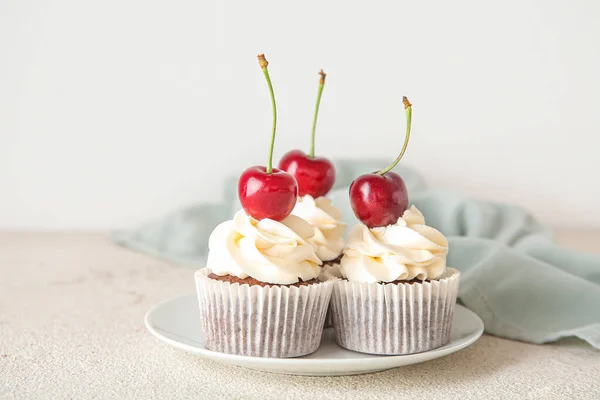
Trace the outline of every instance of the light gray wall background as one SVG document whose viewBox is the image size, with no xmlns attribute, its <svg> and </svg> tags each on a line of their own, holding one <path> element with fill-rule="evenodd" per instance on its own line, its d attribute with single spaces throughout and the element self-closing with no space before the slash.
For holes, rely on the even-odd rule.
<svg viewBox="0 0 600 400">
<path fill-rule="evenodd" d="M 271 111 L 266 86 L 255 57 L 261 51 L 267 55 L 281 115 L 275 157 L 296 146 L 307 149 L 319 67 L 328 73 L 318 131 L 317 152 L 330 157 L 382 157 L 392 160 L 401 146 L 404 122 L 401 98 L 405 93 L 414 104 L 414 131 L 405 162 L 423 172 L 432 185 L 458 190 L 481 198 L 515 202 L 530 209 L 543 220 L 555 226 L 600 227 L 600 155 L 600 1 L 360 1 L 154 1 L 0 0 L 0 228 L 99 229 L 131 226 L 185 204 L 219 199 L 222 178 L 253 164 L 266 163 Z"/>
</svg>

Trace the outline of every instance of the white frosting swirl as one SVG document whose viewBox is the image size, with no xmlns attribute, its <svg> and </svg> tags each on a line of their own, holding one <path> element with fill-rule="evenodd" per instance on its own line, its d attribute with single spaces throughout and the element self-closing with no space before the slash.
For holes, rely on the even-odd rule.
<svg viewBox="0 0 600 400">
<path fill-rule="evenodd" d="M 391 282 L 396 280 L 429 279 L 439 279 L 443 274 L 446 267 L 446 259 L 448 251 L 448 242 L 445 236 L 435 229 L 425 225 L 424 216 L 413 206 L 402 215 L 395 224 L 371 229 L 360 223 L 350 230 L 347 240 L 347 245 L 340 266 L 342 275 L 350 281 L 363 282 Z"/>
<path fill-rule="evenodd" d="M 246 214 L 243 209 L 235 213 L 234 220 L 224 222 L 215 228 L 209 239 L 209 251 L 207 266 L 216 275 L 232 275 L 242 278 L 252 277 L 262 282 L 280 284 L 292 284 L 297 282 L 301 279 L 305 281 L 319 277 L 321 262 L 316 253 L 314 246 L 307 241 L 313 234 L 313 229 L 307 222 L 296 216 L 292 215 L 280 222 L 269 219 L 257 220 Z"/>
<path fill-rule="evenodd" d="M 313 228 L 314 235 L 307 240 L 317 248 L 317 256 L 323 261 L 328 261 L 336 259 L 342 252 L 344 245 L 344 241 L 343 236 L 347 225 L 341 221 L 342 215 L 341 211 L 332 204 L 331 200 L 325 197 L 319 197 L 315 199 L 311 195 L 306 195 L 299 198 L 291 214 L 298 216 L 308 222 Z"/>
</svg>

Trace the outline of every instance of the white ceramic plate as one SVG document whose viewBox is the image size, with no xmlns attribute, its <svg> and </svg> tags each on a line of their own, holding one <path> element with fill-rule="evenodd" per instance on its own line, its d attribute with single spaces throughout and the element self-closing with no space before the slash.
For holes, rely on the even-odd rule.
<svg viewBox="0 0 600 400">
<path fill-rule="evenodd" d="M 426 352 L 416 354 L 396 356 L 381 356 L 358 353 L 344 349 L 335 343 L 333 329 L 325 329 L 319 349 L 315 353 L 303 357 L 283 359 L 242 356 L 220 353 L 207 350 L 204 346 L 197 298 L 195 294 L 185 296 L 165 301 L 152 308 L 145 316 L 145 325 L 154 336 L 172 346 L 197 355 L 220 362 L 269 372 L 296 375 L 331 376 L 369 373 L 422 362 L 445 356 L 467 347 L 478 339 L 483 332 L 483 323 L 477 315 L 460 305 L 456 305 L 450 343 L 445 346 Z"/>
</svg>

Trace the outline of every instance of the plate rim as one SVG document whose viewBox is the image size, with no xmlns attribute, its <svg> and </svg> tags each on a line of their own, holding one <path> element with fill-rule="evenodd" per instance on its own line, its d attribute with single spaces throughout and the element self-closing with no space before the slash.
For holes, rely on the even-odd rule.
<svg viewBox="0 0 600 400">
<path fill-rule="evenodd" d="M 466 336 L 460 344 L 448 347 L 450 343 L 441 347 L 424 352 L 401 355 L 380 355 L 356 352 L 339 346 L 342 350 L 354 353 L 363 357 L 336 359 L 322 359 L 306 358 L 306 356 L 286 358 L 257 357 L 216 352 L 205 348 L 196 347 L 175 340 L 157 331 L 151 324 L 149 320 L 151 314 L 157 309 L 169 303 L 189 297 L 197 297 L 196 293 L 190 293 L 183 295 L 173 296 L 154 305 L 145 313 L 144 324 L 150 333 L 156 338 L 178 349 L 214 360 L 228 362 L 233 365 L 237 365 L 240 360 L 251 364 L 262 363 L 267 363 L 271 365 L 288 366 L 307 366 L 319 364 L 337 366 L 333 364 L 343 364 L 346 368 L 351 363 L 360 362 L 364 368 L 366 363 L 377 362 L 383 360 L 392 361 L 400 359 L 407 361 L 401 365 L 382 368 L 387 369 L 428 361 L 448 355 L 468 347 L 480 338 L 484 332 L 484 324 L 480 317 L 469 309 L 457 303 L 454 307 L 459 307 L 476 319 L 479 326 L 476 331 Z M 426 354 L 433 355 L 425 360 L 421 358 Z"/>
</svg>

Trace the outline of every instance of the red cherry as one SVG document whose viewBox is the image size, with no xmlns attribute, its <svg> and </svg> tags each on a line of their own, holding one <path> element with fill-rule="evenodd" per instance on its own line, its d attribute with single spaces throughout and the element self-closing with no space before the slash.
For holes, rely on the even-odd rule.
<svg viewBox="0 0 600 400">
<path fill-rule="evenodd" d="M 335 167 L 328 159 L 320 157 L 315 157 L 315 136 L 318 113 L 326 75 L 324 71 L 320 69 L 319 74 L 320 76 L 312 128 L 310 152 L 307 154 L 299 150 L 293 150 L 285 154 L 279 163 L 279 168 L 288 172 L 294 176 L 298 182 L 299 192 L 299 196 L 310 195 L 315 198 L 326 195 L 332 189 L 335 179 Z"/>
<path fill-rule="evenodd" d="M 284 155 L 279 164 L 280 169 L 286 171 L 294 176 L 298 184 L 298 195 L 301 196 L 308 194 L 315 198 L 326 195 L 330 191 L 334 184 L 335 180 L 335 167 L 328 159 L 321 157 L 312 157 L 299 150 L 292 150 Z"/>
<path fill-rule="evenodd" d="M 385 226 L 396 223 L 408 206 L 408 196 L 407 189 L 403 180 L 399 175 L 393 172 L 388 172 L 382 175 L 374 173 L 362 175 L 355 179 L 352 183 L 349 190 L 351 206 L 357 218 L 364 224 L 370 228 Z"/>
<path fill-rule="evenodd" d="M 246 169 L 240 176 L 238 183 L 238 195 L 242 206 L 247 214 L 258 220 L 268 218 L 273 220 L 280 221 L 287 217 L 294 208 L 297 198 L 298 186 L 294 177 L 290 174 L 272 167 L 272 160 L 276 131 L 277 115 L 275 97 L 268 70 L 268 62 L 263 54 L 258 54 L 258 61 L 266 80 L 270 94 L 273 116 L 271 139 L 267 167 L 256 166 Z"/>
<path fill-rule="evenodd" d="M 402 158 L 409 142 L 412 116 L 412 105 L 404 95 L 403 102 L 405 108 L 407 124 L 404 143 L 401 151 L 397 158 L 388 166 L 382 170 L 375 173 L 362 175 L 357 178 L 351 183 L 349 191 L 351 206 L 357 218 L 364 224 L 370 228 L 385 226 L 396 223 L 408 206 L 408 198 L 407 189 L 401 177 L 390 170 L 396 166 Z"/>
<path fill-rule="evenodd" d="M 287 217 L 291 212 L 295 205 L 297 198 L 298 187 L 295 178 L 290 174 L 284 171 L 274 168 L 271 173 L 266 173 L 266 167 L 260 166 L 255 166 L 247 169 L 241 174 L 238 183 L 238 195 L 242 206 L 246 213 L 258 220 L 268 218 L 273 220 L 280 221 Z"/>
</svg>

